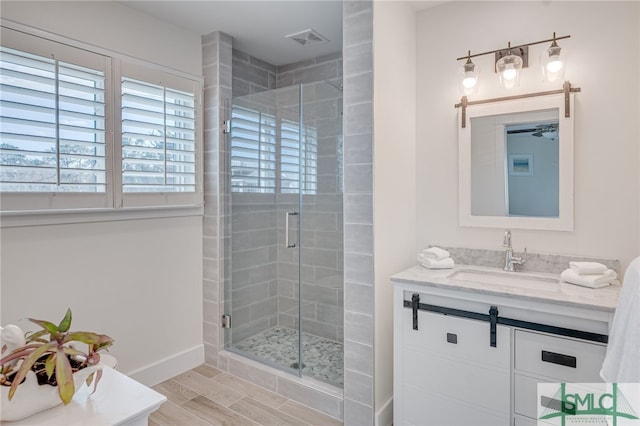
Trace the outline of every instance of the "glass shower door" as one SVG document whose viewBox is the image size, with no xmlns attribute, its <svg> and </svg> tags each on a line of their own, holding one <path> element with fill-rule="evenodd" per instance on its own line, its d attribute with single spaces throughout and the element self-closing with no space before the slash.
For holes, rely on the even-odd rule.
<svg viewBox="0 0 640 426">
<path fill-rule="evenodd" d="M 301 215 L 301 245 L 300 252 L 301 272 L 300 287 L 302 344 L 301 349 L 302 374 L 339 387 L 343 387 L 343 255 L 342 126 L 342 100 L 341 79 L 324 81 L 303 85 L 299 143 Z"/>
<path fill-rule="evenodd" d="M 299 236 L 300 210 L 300 197 L 296 189 L 298 174 L 293 166 L 298 163 L 292 144 L 291 123 L 299 122 L 300 100 L 300 88 L 296 86 L 232 99 L 230 110 L 231 122 L 228 154 L 229 158 L 227 186 L 227 231 L 231 237 L 225 246 L 228 261 L 225 270 L 225 313 L 230 315 L 232 327 L 225 331 L 225 342 L 228 349 L 281 369 L 300 371 L 300 302 L 299 297 L 300 267 L 300 240 Z"/>
<path fill-rule="evenodd" d="M 342 388 L 343 364 L 343 242 L 342 207 L 342 93 L 339 81 L 289 87 L 233 99 L 231 107 L 231 134 L 228 152 L 229 163 L 227 185 L 226 231 L 230 236 L 225 246 L 225 313 L 231 315 L 232 327 L 225 332 L 226 348 L 262 362 L 300 375 L 309 376 Z"/>
</svg>

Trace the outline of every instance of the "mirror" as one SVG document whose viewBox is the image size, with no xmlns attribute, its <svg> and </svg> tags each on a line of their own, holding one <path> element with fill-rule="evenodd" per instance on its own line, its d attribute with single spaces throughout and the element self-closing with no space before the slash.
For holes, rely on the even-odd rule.
<svg viewBox="0 0 640 426">
<path fill-rule="evenodd" d="M 465 226 L 555 230 L 573 230 L 573 111 L 569 117 L 565 117 L 564 95 L 548 95 L 537 97 L 524 98 L 467 106 L 467 126 L 459 129 L 459 177 L 460 225 Z M 573 94 L 569 104 L 573 106 Z"/>
</svg>

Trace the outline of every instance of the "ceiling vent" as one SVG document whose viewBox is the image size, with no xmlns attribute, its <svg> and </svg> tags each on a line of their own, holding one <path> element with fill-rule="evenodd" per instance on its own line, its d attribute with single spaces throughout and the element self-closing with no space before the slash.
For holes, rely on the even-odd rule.
<svg viewBox="0 0 640 426">
<path fill-rule="evenodd" d="M 305 47 L 328 42 L 329 40 L 325 37 L 320 34 L 315 30 L 311 29 L 307 29 L 293 34 L 287 35 L 284 37 L 294 41 Z"/>
</svg>

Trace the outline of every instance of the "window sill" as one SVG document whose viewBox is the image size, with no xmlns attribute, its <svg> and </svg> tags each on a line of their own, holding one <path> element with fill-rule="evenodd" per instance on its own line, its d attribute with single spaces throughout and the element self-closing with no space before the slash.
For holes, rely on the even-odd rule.
<svg viewBox="0 0 640 426">
<path fill-rule="evenodd" d="M 0 228 L 69 224 L 148 219 L 195 216 L 204 216 L 204 206 L 191 205 L 189 206 L 154 207 L 113 209 L 85 209 L 63 210 L 29 211 L 0 212 Z"/>
</svg>

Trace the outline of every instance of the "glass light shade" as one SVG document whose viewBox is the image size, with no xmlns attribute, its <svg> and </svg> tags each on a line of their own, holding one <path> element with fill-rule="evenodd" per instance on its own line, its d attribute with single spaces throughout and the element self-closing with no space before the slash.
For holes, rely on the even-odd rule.
<svg viewBox="0 0 640 426">
<path fill-rule="evenodd" d="M 499 76 L 500 84 L 505 88 L 510 89 L 519 85 L 520 70 L 522 69 L 522 59 L 518 56 L 514 55 L 509 52 L 509 54 L 503 57 L 496 62 L 496 70 Z"/>
<path fill-rule="evenodd" d="M 469 59 L 467 61 L 461 69 L 461 84 L 462 92 L 466 95 L 472 94 L 477 92 L 479 73 L 479 71 L 474 63 Z"/>
<path fill-rule="evenodd" d="M 563 80 L 566 67 L 566 51 L 560 48 L 555 41 L 554 41 L 548 49 L 542 52 L 540 58 L 543 76 L 543 80 L 551 82 Z"/>
</svg>

